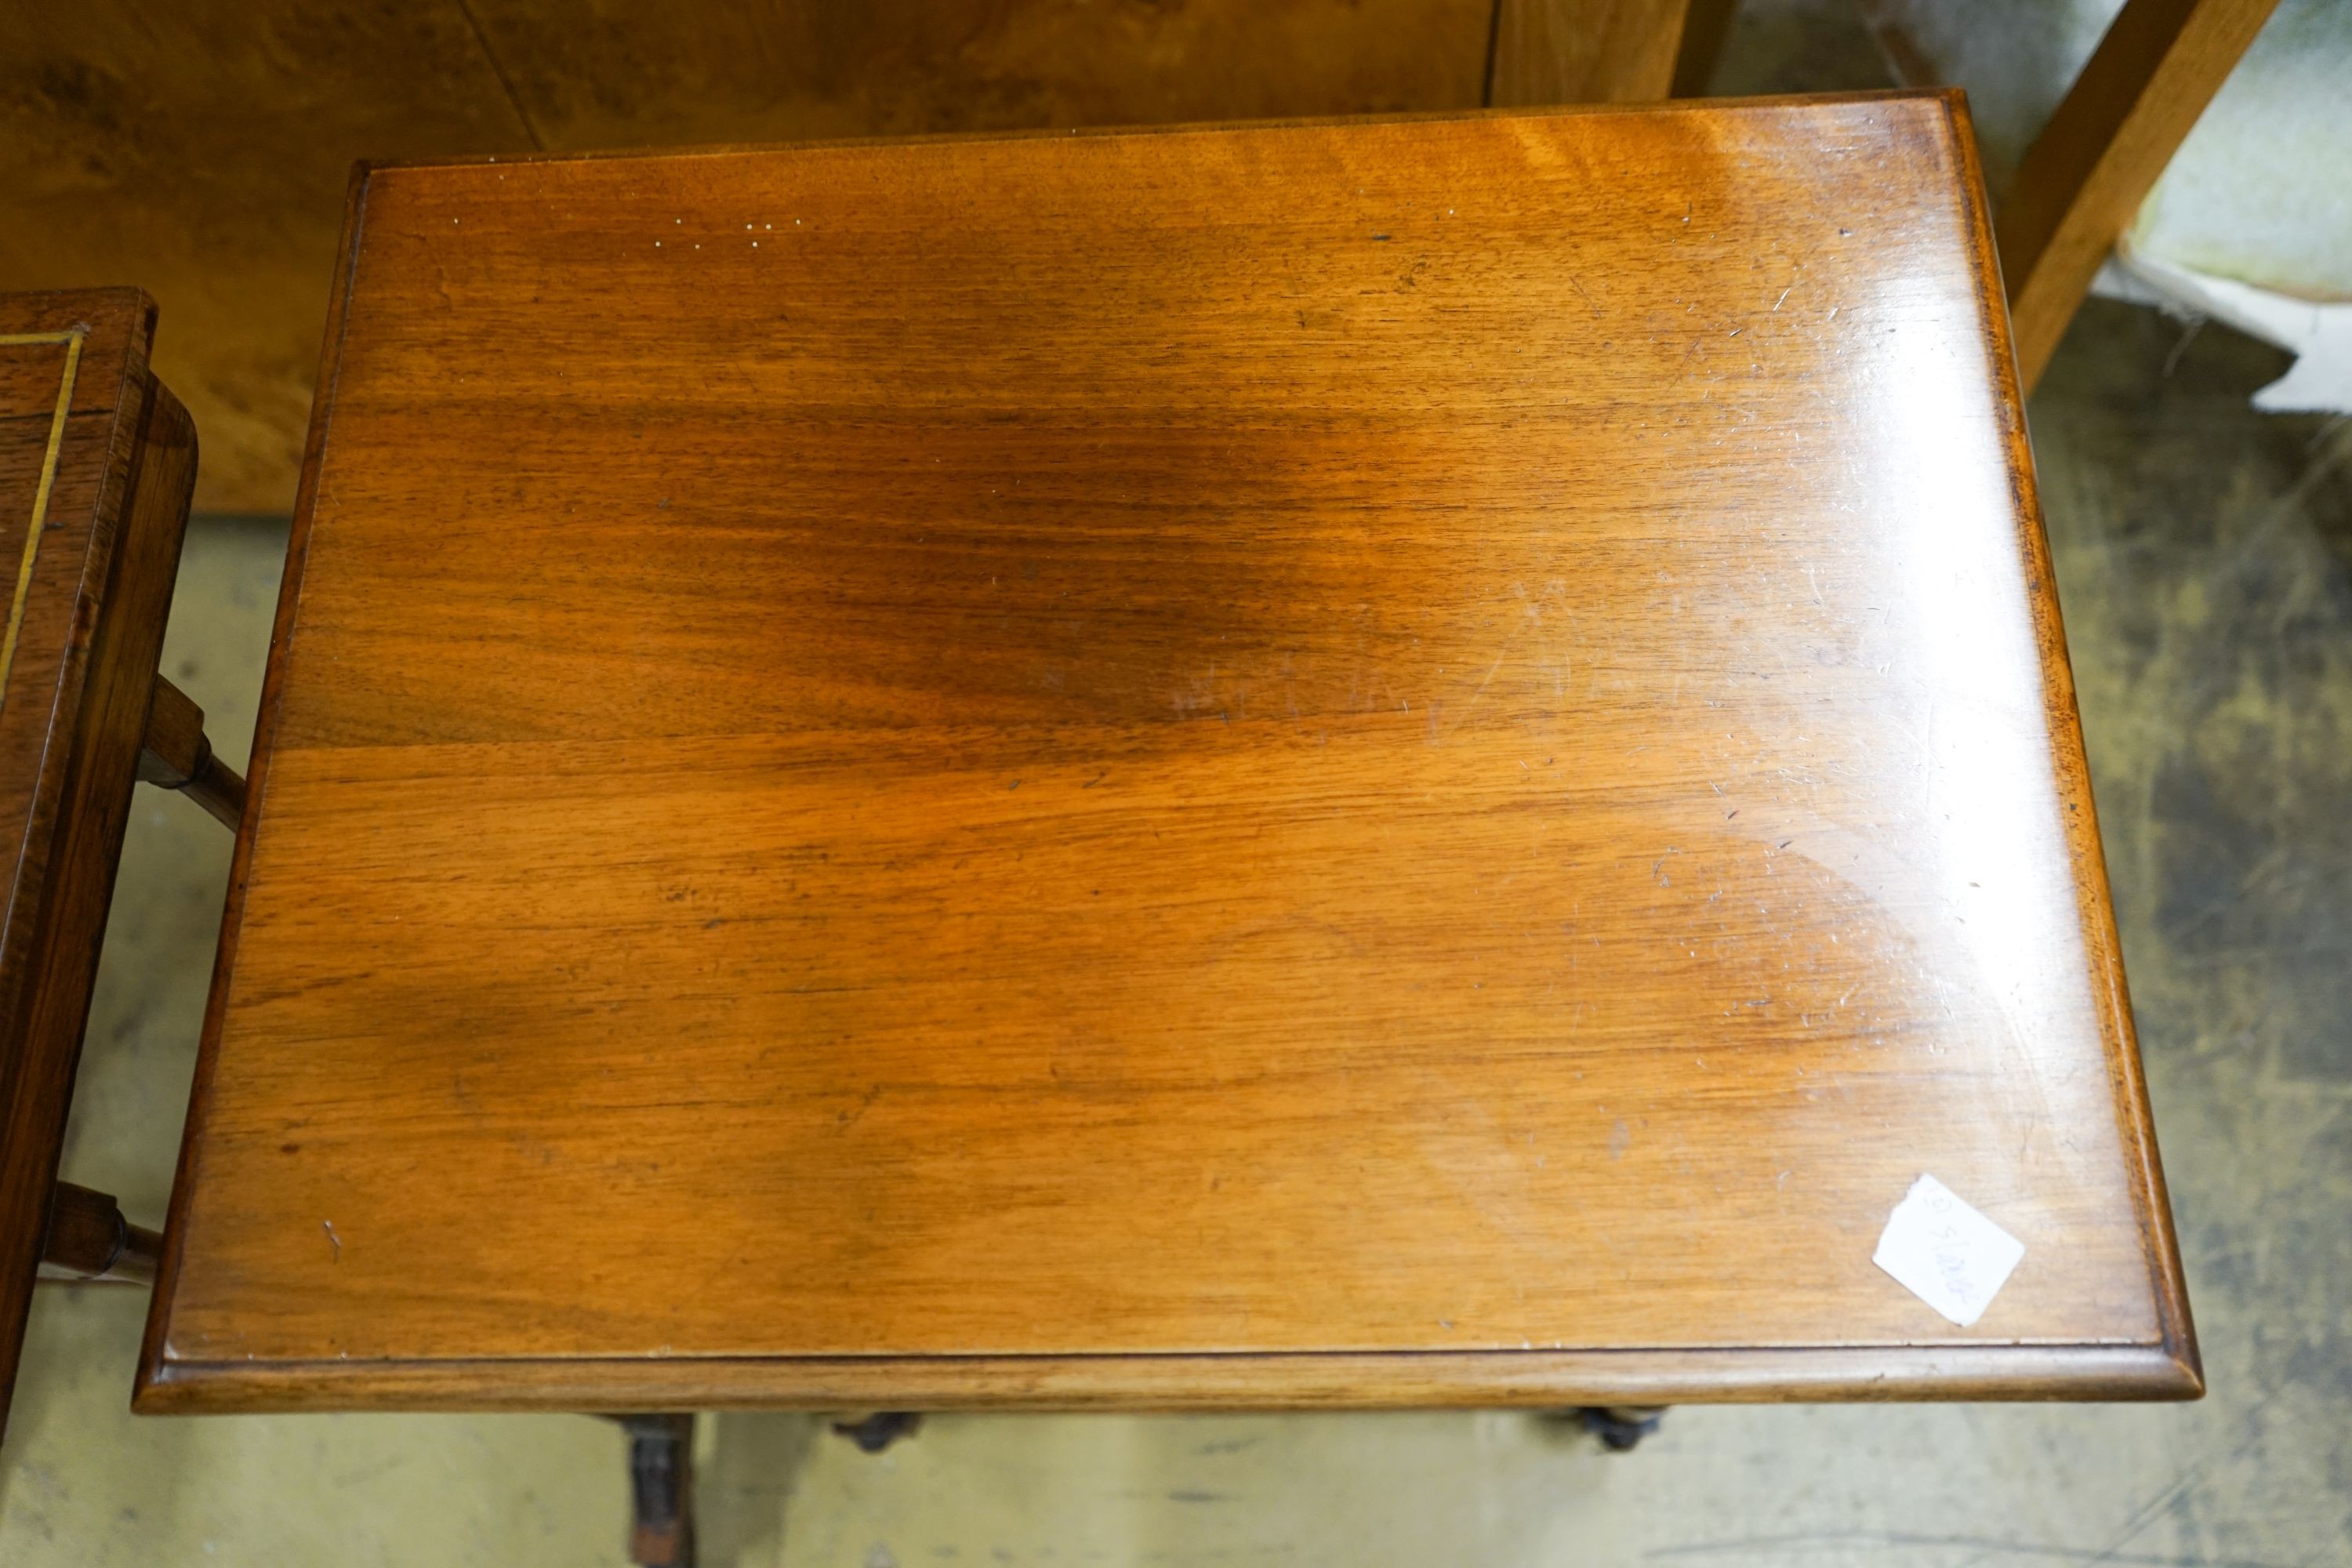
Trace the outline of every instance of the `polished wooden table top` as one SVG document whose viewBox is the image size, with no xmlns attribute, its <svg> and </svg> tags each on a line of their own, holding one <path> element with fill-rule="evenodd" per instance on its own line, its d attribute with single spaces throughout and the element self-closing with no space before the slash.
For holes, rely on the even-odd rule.
<svg viewBox="0 0 2352 1568">
<path fill-rule="evenodd" d="M 358 180 L 223 948 L 139 1399 L 142 1407 L 1439 1404 L 1941 1395 L 2185 1396 L 2197 1368 L 2126 1005 L 1965 110 L 1923 96 L 378 168 Z M 2025 1244 L 2024 1260 L 1979 1322 L 1958 1329 L 1872 1264 L 1889 1211 L 1929 1173 Z"/>
</svg>

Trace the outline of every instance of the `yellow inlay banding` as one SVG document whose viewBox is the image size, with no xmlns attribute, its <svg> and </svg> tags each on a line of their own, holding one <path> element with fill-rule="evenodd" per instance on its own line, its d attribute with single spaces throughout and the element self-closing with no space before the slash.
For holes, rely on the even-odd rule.
<svg viewBox="0 0 2352 1568">
<path fill-rule="evenodd" d="M 0 347 L 63 344 L 67 353 L 26 537 L 21 556 L 5 636 L 0 644 L 0 706 L 4 706 L 39 544 L 68 416 L 85 328 L 50 333 L 0 335 Z"/>
</svg>

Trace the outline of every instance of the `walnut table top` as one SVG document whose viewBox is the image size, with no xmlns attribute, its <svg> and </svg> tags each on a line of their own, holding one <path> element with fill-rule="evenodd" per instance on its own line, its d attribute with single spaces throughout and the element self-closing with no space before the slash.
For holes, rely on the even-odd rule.
<svg viewBox="0 0 2352 1568">
<path fill-rule="evenodd" d="M 1284 1406 L 1925 1396 L 2189 1396 L 2199 1373 L 2141 1083 L 1966 112 L 1955 95 L 374 167 L 357 180 L 218 974 L 139 1397 L 142 1407 Z M 1929 1173 L 2025 1247 L 1983 1316 L 1961 1328 L 1872 1262 L 1891 1210 Z"/>
</svg>

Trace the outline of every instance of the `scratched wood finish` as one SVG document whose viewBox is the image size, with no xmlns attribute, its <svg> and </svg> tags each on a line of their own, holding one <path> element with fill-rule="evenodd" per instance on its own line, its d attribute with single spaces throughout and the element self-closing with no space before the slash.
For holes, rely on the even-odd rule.
<svg viewBox="0 0 2352 1568">
<path fill-rule="evenodd" d="M 1957 96 L 1913 96 L 374 169 L 357 183 L 224 942 L 139 1394 L 141 1407 L 1283 1405 L 2194 1393 L 2197 1365 L 2139 1079 L 1968 128 Z M 1924 1169 L 2023 1239 L 2027 1260 L 1979 1324 L 1957 1331 L 1869 1263 L 1885 1214 Z"/>
<path fill-rule="evenodd" d="M 54 1180 L 194 475 L 194 438 L 184 410 L 147 371 L 154 308 L 135 289 L 0 295 L 0 596 L 8 607 L 0 642 L 0 856 L 9 870 L 0 931 L 0 1425 L 5 1423 L 30 1297 L 50 1222 Z"/>
</svg>

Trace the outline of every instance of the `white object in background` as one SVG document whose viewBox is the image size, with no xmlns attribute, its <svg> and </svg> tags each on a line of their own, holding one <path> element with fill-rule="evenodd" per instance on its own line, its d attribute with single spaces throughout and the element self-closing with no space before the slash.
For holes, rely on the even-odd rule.
<svg viewBox="0 0 2352 1568">
<path fill-rule="evenodd" d="M 2265 412 L 2352 413 L 2352 302 L 2316 302 L 2192 270 L 2120 247 L 2095 281 L 2094 292 L 2156 306 L 2188 318 L 2211 318 L 2299 356 L 2285 376 L 2254 393 L 2252 405 Z"/>
<path fill-rule="evenodd" d="M 2345 85 L 2352 79 L 2352 5 L 2343 0 L 2283 0 L 2196 122 L 2094 285 L 2094 293 L 2155 306 L 2188 320 L 2215 319 L 2300 356 L 2288 375 L 2254 395 L 2253 406 L 2267 412 L 2352 412 L 2352 137 L 2346 134 Z M 1863 8 L 1895 72 L 1906 85 L 1965 85 L 1988 175 L 1997 195 L 2080 73 L 2125 0 L 1870 0 Z"/>
<path fill-rule="evenodd" d="M 1952 1322 L 1963 1328 L 1974 1325 L 2025 1255 L 2024 1245 L 1927 1174 L 1920 1175 L 1890 1215 L 1872 1259 L 1876 1265 Z"/>
</svg>

